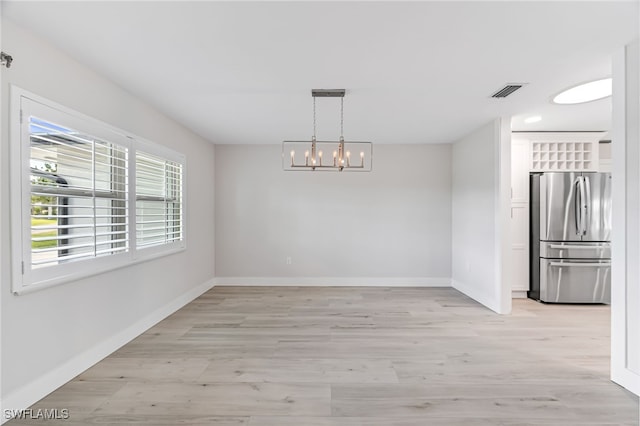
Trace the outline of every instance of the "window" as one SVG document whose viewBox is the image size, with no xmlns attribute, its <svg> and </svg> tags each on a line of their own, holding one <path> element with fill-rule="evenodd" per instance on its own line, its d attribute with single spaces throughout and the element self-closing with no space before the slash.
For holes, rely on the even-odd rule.
<svg viewBox="0 0 640 426">
<path fill-rule="evenodd" d="M 30 163 L 31 268 L 35 269 L 94 257 L 111 255 L 128 250 L 126 183 L 127 175 L 127 148 L 88 135 L 36 117 L 29 117 Z"/>
<path fill-rule="evenodd" d="M 92 119 L 12 87 L 12 104 L 18 120 L 11 128 L 13 177 L 20 185 L 12 185 L 12 238 L 14 246 L 14 259 L 13 290 L 18 293 L 68 281 L 122 266 L 151 257 L 170 253 L 184 248 L 183 191 L 184 156 L 163 147 L 140 139 Z"/>
<path fill-rule="evenodd" d="M 183 240 L 182 219 L 182 164 L 157 156 L 143 152 L 137 150 L 136 155 L 136 247 L 140 249 L 177 242 Z"/>
</svg>

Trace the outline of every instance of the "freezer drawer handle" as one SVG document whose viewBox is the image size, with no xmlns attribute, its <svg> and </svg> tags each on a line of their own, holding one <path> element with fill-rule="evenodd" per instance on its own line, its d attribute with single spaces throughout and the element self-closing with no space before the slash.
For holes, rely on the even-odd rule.
<svg viewBox="0 0 640 426">
<path fill-rule="evenodd" d="M 594 246 L 590 246 L 568 245 L 562 245 L 550 244 L 549 248 L 554 249 L 568 249 L 575 250 L 573 249 L 584 250 L 605 249 L 610 247 L 610 245 Z"/>
<path fill-rule="evenodd" d="M 610 267 L 612 263 L 608 262 L 601 262 L 589 263 L 567 262 L 549 262 L 550 266 L 562 267 L 563 266 L 587 267 Z"/>
</svg>

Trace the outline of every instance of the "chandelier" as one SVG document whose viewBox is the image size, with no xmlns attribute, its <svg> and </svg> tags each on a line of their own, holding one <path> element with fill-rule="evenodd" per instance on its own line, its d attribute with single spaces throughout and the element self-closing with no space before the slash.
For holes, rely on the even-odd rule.
<svg viewBox="0 0 640 426">
<path fill-rule="evenodd" d="M 371 171 L 372 165 L 372 142 L 345 142 L 343 135 L 344 116 L 343 112 L 345 89 L 326 90 L 322 89 L 312 89 L 313 103 L 313 135 L 310 141 L 283 141 L 282 150 L 283 170 L 288 171 Z M 316 141 L 316 97 L 331 97 L 340 98 L 340 136 L 338 141 Z"/>
</svg>

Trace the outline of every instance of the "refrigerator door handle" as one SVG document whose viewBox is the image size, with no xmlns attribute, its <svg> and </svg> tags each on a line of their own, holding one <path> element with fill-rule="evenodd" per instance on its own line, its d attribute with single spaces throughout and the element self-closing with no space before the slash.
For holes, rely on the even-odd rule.
<svg viewBox="0 0 640 426">
<path fill-rule="evenodd" d="M 582 235 L 583 226 L 582 225 L 582 214 L 581 207 L 583 202 L 582 198 L 581 179 L 579 176 L 574 182 L 575 202 L 574 208 L 575 210 L 576 235 Z"/>
<path fill-rule="evenodd" d="M 591 189 L 590 180 L 587 176 L 583 176 L 582 178 L 584 190 L 586 196 L 584 202 L 582 214 L 583 218 L 583 231 L 582 235 L 586 235 L 587 233 L 590 222 L 590 208 L 592 200 L 591 197 Z"/>
<path fill-rule="evenodd" d="M 591 250 L 596 249 L 607 248 L 611 245 L 607 244 L 604 244 L 596 246 L 590 245 L 580 245 L 558 244 L 551 244 L 550 243 L 549 248 L 554 249 L 561 249 L 584 250 Z"/>
<path fill-rule="evenodd" d="M 612 266 L 610 261 L 605 261 L 603 262 L 586 263 L 578 262 L 550 262 L 549 264 L 550 266 L 561 267 L 565 266 L 576 267 L 608 267 Z"/>
</svg>

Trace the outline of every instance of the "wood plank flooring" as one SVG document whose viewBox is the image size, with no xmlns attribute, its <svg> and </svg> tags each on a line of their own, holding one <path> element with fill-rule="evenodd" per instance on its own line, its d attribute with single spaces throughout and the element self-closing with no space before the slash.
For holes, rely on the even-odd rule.
<svg viewBox="0 0 640 426">
<path fill-rule="evenodd" d="M 443 288 L 364 288 L 216 287 L 42 400 L 31 408 L 67 408 L 71 418 L 46 424 L 94 425 L 338 426 L 514 425 L 638 425 L 638 398 L 609 381 L 609 307 L 544 305 L 528 300 L 514 300 L 513 315 L 499 316 L 454 290 Z M 9 426 L 42 424 L 42 420 L 12 420 Z"/>
</svg>

